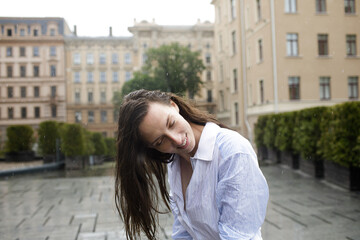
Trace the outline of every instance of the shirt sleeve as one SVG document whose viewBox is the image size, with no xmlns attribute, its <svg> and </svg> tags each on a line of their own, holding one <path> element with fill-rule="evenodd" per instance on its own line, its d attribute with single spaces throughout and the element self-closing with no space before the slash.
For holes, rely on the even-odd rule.
<svg viewBox="0 0 360 240">
<path fill-rule="evenodd" d="M 219 210 L 220 217 L 218 223 L 220 238 L 224 240 L 230 240 L 234 239 L 239 240 L 250 240 L 256 235 L 264 221 L 266 213 L 267 204 L 269 196 L 269 192 L 267 183 L 258 165 L 256 157 L 249 154 L 237 153 L 220 162 L 219 166 L 217 191 L 216 196 L 217 206 Z"/>
<path fill-rule="evenodd" d="M 170 205 L 174 218 L 173 228 L 172 235 L 172 239 L 183 240 L 191 240 L 193 239 L 191 236 L 182 225 L 179 220 L 179 215 L 178 217 L 179 212 L 175 202 L 174 201 L 171 192 L 170 193 Z"/>
</svg>

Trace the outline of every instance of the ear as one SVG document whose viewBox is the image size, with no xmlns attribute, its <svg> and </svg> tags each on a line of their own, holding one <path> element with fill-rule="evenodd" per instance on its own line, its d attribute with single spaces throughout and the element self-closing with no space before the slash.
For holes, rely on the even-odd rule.
<svg viewBox="0 0 360 240">
<path fill-rule="evenodd" d="M 174 101 L 170 100 L 170 105 L 175 108 L 178 113 L 179 111 L 179 107 L 178 106 Z"/>
</svg>

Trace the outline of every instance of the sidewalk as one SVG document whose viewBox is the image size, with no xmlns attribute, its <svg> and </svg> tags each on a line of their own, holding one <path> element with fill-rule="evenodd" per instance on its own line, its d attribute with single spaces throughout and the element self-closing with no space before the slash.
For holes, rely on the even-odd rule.
<svg viewBox="0 0 360 240">
<path fill-rule="evenodd" d="M 59 174 L 53 173 L 38 173 L 32 176 L 28 175 L 19 176 L 12 178 L 0 178 L 0 236 L 1 240 L 90 240 L 105 240 L 126 239 L 124 234 L 123 225 L 117 216 L 114 201 L 113 176 L 59 178 Z M 269 165 L 261 167 L 269 185 L 270 191 L 270 198 L 265 222 L 262 228 L 263 240 L 318 240 L 322 239 L 333 240 L 360 240 L 360 193 L 352 192 L 336 187 L 280 165 Z M 172 214 L 160 215 L 160 223 L 161 227 L 158 239 L 171 239 Z"/>
</svg>

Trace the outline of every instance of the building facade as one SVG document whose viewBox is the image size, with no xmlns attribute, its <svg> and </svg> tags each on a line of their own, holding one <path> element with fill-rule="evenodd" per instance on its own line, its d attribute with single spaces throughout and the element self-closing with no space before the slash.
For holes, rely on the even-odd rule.
<svg viewBox="0 0 360 240">
<path fill-rule="evenodd" d="M 0 20 L 0 129 L 0 142 L 4 142 L 6 135 L 6 128 L 10 125 L 26 124 L 36 128 L 40 122 L 47 120 L 66 121 L 66 91 L 65 84 L 66 80 L 65 71 L 65 64 L 64 37 L 72 34 L 68 26 L 63 18 L 5 18 L 1 17 Z"/>
<path fill-rule="evenodd" d="M 67 89 L 67 122 L 74 123 L 81 123 L 87 129 L 91 131 L 101 132 L 104 136 L 111 137 L 115 136 L 117 119 L 112 101 L 115 92 L 120 91 L 124 83 L 132 78 L 133 72 L 140 70 L 146 59 L 146 52 L 148 48 L 155 48 L 168 43 L 177 42 L 194 50 L 200 51 L 206 68 L 202 74 L 202 80 L 205 84 L 200 93 L 199 96 L 195 96 L 196 104 L 205 109 L 211 111 L 215 109 L 213 90 L 213 72 L 212 59 L 214 55 L 213 50 L 213 25 L 207 22 L 203 23 L 199 22 L 193 26 L 164 26 L 158 25 L 154 22 L 149 23 L 148 21 L 135 22 L 133 27 L 129 27 L 129 31 L 134 35 L 131 37 L 116 37 L 112 36 L 111 27 L 108 37 L 85 37 L 71 36 L 65 38 L 66 57 Z"/>
<path fill-rule="evenodd" d="M 359 10 L 360 0 L 331 1 L 321 0 L 310 1 L 290 0 L 271 1 L 257 0 L 253 1 L 247 0 L 215 0 L 211 3 L 215 6 L 216 15 L 215 26 L 215 40 L 218 53 L 215 66 L 216 75 L 220 77 L 217 82 L 225 82 L 217 88 L 219 116 L 227 117 L 230 126 L 236 125 L 236 110 L 235 105 L 238 101 L 243 108 L 239 111 L 240 127 L 239 131 L 253 141 L 253 128 L 258 116 L 264 114 L 291 111 L 317 106 L 328 106 L 347 101 L 359 101 L 359 84 L 360 68 L 359 45 L 360 21 Z M 230 90 L 235 86 L 234 79 L 238 79 L 238 85 L 244 87 L 237 93 Z M 231 56 L 232 50 L 239 46 L 242 50 Z M 226 96 L 226 90 L 231 92 L 229 97 L 223 100 L 221 96 Z M 234 65 L 241 69 L 235 71 Z"/>
</svg>

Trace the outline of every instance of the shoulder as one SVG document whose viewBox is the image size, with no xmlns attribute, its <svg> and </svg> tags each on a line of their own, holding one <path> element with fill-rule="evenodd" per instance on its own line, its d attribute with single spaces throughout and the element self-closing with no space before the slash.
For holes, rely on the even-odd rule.
<svg viewBox="0 0 360 240">
<path fill-rule="evenodd" d="M 224 158 L 226 158 L 235 154 L 247 154 L 251 155 L 255 154 L 253 148 L 248 140 L 237 132 L 229 129 L 223 128 L 221 128 L 218 133 L 216 139 L 216 144 L 215 144 L 219 151 L 219 154 Z"/>
</svg>

